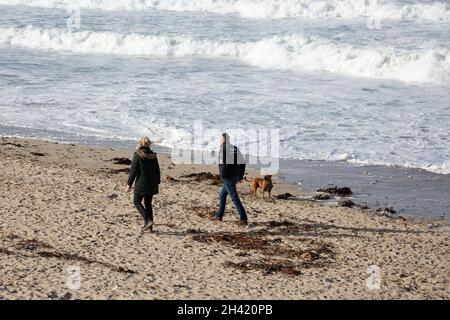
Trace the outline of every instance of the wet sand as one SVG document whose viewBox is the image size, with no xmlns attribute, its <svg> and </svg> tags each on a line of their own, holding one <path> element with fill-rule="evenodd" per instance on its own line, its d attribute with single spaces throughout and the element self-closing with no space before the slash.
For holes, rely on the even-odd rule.
<svg viewBox="0 0 450 320">
<path fill-rule="evenodd" d="M 414 299 L 449 299 L 450 234 L 446 226 L 409 219 L 386 216 L 369 209 L 334 207 L 313 201 L 311 195 L 283 182 L 275 177 L 274 195 L 291 192 L 295 197 L 287 200 L 254 198 L 245 182 L 239 188 L 250 219 L 249 228 L 238 227 L 234 208 L 229 202 L 223 223 L 208 221 L 207 216 L 216 210 L 218 186 L 215 179 L 197 179 L 183 175 L 204 172 L 218 173 L 215 167 L 196 165 L 172 165 L 169 156 L 159 155 L 163 181 L 154 202 L 155 233 L 141 233 L 142 221 L 131 203 L 131 194 L 126 193 L 127 165 L 114 164 L 113 158 L 130 158 L 133 151 L 55 143 L 26 139 L 1 138 L 0 143 L 0 200 L 1 268 L 0 299 L 234 299 Z M 67 284 L 67 267 L 80 267 L 81 281 L 79 290 L 70 289 Z M 379 289 L 369 289 L 367 268 L 372 265 L 381 269 L 381 285 Z M 249 169 L 249 177 L 257 174 Z"/>
<path fill-rule="evenodd" d="M 372 208 L 381 208 L 392 207 L 398 215 L 407 216 L 430 220 L 440 220 L 444 223 L 450 223 L 450 175 L 437 174 L 420 169 L 411 168 L 368 165 L 356 165 L 346 162 L 311 161 L 283 160 L 280 173 L 289 183 L 302 183 L 299 187 L 304 190 L 316 190 L 325 186 L 332 185 L 349 186 L 354 193 L 352 197 L 353 201 L 360 204 L 366 204 Z"/>
</svg>

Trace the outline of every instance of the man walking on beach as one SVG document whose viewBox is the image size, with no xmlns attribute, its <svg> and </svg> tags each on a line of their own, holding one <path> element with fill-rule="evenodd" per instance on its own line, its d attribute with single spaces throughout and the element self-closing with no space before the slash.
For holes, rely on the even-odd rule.
<svg viewBox="0 0 450 320">
<path fill-rule="evenodd" d="M 221 145 L 219 155 L 219 166 L 220 176 L 223 181 L 223 185 L 219 193 L 219 208 L 215 215 L 211 217 L 211 220 L 218 221 L 222 221 L 225 212 L 226 200 L 227 196 L 229 195 L 240 216 L 240 225 L 244 226 L 248 224 L 247 214 L 237 192 L 236 183 L 242 181 L 245 171 L 245 166 L 246 168 L 245 160 L 238 148 L 230 143 L 229 134 L 223 133 L 221 137 Z"/>
</svg>

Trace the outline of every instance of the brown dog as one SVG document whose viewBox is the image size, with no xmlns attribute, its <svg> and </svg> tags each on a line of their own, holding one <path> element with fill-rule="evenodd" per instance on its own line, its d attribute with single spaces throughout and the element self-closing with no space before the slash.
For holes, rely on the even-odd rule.
<svg viewBox="0 0 450 320">
<path fill-rule="evenodd" d="M 266 192 L 268 192 L 269 196 L 270 199 L 271 197 L 271 193 L 273 186 L 272 180 L 271 179 L 272 175 L 267 175 L 262 178 L 257 177 L 251 181 L 246 179 L 248 178 L 244 177 L 245 181 L 250 182 L 251 184 L 252 189 L 252 193 L 256 198 L 257 196 L 257 192 L 258 188 L 260 188 L 264 199 L 265 193 Z"/>
</svg>

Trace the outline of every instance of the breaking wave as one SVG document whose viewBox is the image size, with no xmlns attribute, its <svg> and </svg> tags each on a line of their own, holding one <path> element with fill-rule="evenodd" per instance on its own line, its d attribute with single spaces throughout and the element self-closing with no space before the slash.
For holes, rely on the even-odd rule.
<svg viewBox="0 0 450 320">
<path fill-rule="evenodd" d="M 122 34 L 110 32 L 100 32 L 86 31 L 74 32 L 64 29 L 45 29 L 29 26 L 22 28 L 0 28 L 0 45 L 25 47 L 34 49 L 64 51 L 82 54 L 102 54 L 171 57 L 195 56 L 210 58 L 232 58 L 249 65 L 262 68 L 301 71 L 320 71 L 360 77 L 391 79 L 407 82 L 426 83 L 442 85 L 448 83 L 450 78 L 450 53 L 448 49 L 435 49 L 407 51 L 384 47 L 374 48 L 360 48 L 347 44 L 337 43 L 326 39 L 296 35 L 276 36 L 252 42 L 232 42 L 216 40 L 203 40 L 180 36 L 173 37 L 136 34 Z"/>
<path fill-rule="evenodd" d="M 87 9 L 110 10 L 132 10 L 136 11 L 147 10 L 158 10 L 202 12 L 209 12 L 219 14 L 237 14 L 243 17 L 256 19 L 265 18 L 277 19 L 284 18 L 304 18 L 311 19 L 338 18 L 353 19 L 363 17 L 373 17 L 396 20 L 403 19 L 413 19 L 440 22 L 450 21 L 450 8 L 448 4 L 443 2 L 402 4 L 384 0 L 261 0 L 157 0 L 123 0 L 119 1 L 103 0 L 0 0 L 1 5 L 23 5 L 50 8 L 58 8 L 77 7 Z"/>
</svg>

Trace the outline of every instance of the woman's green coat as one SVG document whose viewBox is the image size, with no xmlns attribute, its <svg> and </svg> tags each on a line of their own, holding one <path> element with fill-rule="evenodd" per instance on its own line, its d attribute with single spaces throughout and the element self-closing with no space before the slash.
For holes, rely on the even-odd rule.
<svg viewBox="0 0 450 320">
<path fill-rule="evenodd" d="M 159 190 L 160 178 L 160 170 L 158 161 L 157 156 L 150 148 L 146 147 L 140 147 L 134 154 L 128 180 L 128 185 L 131 186 L 135 183 L 134 193 L 141 195 L 151 195 L 158 194 Z"/>
</svg>

